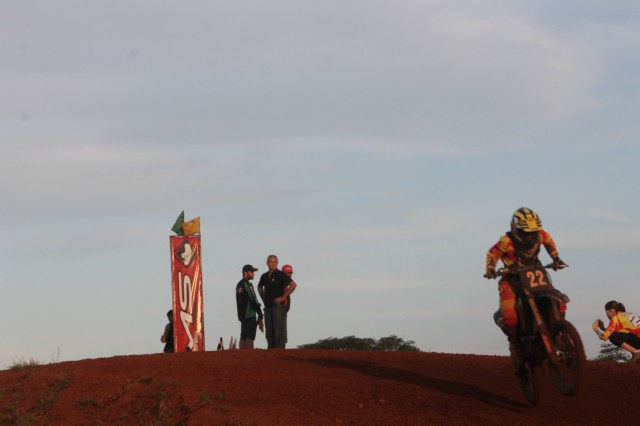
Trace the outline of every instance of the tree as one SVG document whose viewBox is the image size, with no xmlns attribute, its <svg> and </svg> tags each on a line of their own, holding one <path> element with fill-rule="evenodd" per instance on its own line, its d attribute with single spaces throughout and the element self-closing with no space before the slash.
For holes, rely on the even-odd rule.
<svg viewBox="0 0 640 426">
<path fill-rule="evenodd" d="M 601 343 L 601 349 L 598 355 L 594 360 L 595 361 L 625 362 L 629 360 L 630 357 L 628 352 L 610 343 Z"/>
<path fill-rule="evenodd" d="M 415 341 L 411 340 L 405 342 L 403 339 L 398 337 L 394 335 L 389 335 L 391 336 L 380 338 L 378 341 L 376 346 L 374 350 L 399 351 L 420 351 L 415 345 Z"/>
<path fill-rule="evenodd" d="M 415 344 L 413 340 L 404 341 L 403 339 L 393 335 L 381 338 L 377 340 L 370 338 L 359 338 L 352 335 L 341 338 L 332 337 L 320 340 L 315 343 L 300 345 L 298 349 L 321 349 L 344 350 L 368 350 L 391 351 L 411 351 L 418 352 L 421 350 Z"/>
</svg>

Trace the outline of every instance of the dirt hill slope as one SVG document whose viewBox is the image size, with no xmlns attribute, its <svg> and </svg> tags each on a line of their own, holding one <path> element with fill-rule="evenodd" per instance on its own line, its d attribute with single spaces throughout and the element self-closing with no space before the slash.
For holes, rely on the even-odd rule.
<svg viewBox="0 0 640 426">
<path fill-rule="evenodd" d="M 548 376 L 543 377 L 543 395 L 538 407 L 530 407 L 522 397 L 506 357 L 423 353 L 301 350 L 269 351 L 261 350 L 247 351 L 230 351 L 115 357 L 62 363 L 40 366 L 33 370 L 0 371 L 0 424 L 99 425 L 238 425 L 419 424 L 574 425 L 634 422 L 639 418 L 632 408 L 636 406 L 640 397 L 640 365 L 587 362 L 586 383 L 579 395 L 568 399 L 554 389 Z"/>
</svg>

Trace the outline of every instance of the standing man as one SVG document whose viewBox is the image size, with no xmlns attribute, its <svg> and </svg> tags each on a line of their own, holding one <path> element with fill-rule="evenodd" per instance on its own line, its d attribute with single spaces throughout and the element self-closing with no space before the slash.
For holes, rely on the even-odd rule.
<svg viewBox="0 0 640 426">
<path fill-rule="evenodd" d="M 256 268 L 248 264 L 242 267 L 243 279 L 239 281 L 236 287 L 236 299 L 238 318 L 241 323 L 241 328 L 239 349 L 253 349 L 257 326 L 264 333 L 263 315 L 262 311 L 257 299 L 253 285 L 250 281 L 254 279 Z M 256 313 L 259 319 L 256 322 Z"/>
<path fill-rule="evenodd" d="M 165 343 L 164 352 L 167 353 L 174 353 L 174 339 L 173 316 L 173 310 L 167 311 L 167 315 L 169 322 L 165 327 L 164 333 L 161 337 L 160 342 Z"/>
<path fill-rule="evenodd" d="M 288 275 L 278 269 L 278 257 L 274 255 L 269 255 L 266 262 L 269 270 L 261 276 L 258 286 L 259 293 L 265 305 L 266 330 L 266 334 L 268 345 L 268 349 L 280 348 L 284 349 L 287 341 L 287 312 L 285 302 L 287 298 L 295 289 L 297 285 Z"/>
<path fill-rule="evenodd" d="M 281 270 L 287 275 L 291 278 L 292 278 L 293 271 L 293 267 L 289 264 L 285 264 L 282 268 Z M 285 301 L 287 320 L 286 320 L 288 325 L 288 312 L 290 311 L 291 305 L 291 298 L 292 297 L 288 296 Z M 285 334 L 286 337 L 287 335 L 287 340 L 285 340 L 285 343 L 288 343 L 288 329 Z M 284 290 L 288 290 L 289 286 Z"/>
<path fill-rule="evenodd" d="M 293 271 L 293 267 L 289 264 L 285 264 L 282 268 L 282 272 L 283 272 L 292 278 Z M 285 301 L 287 314 L 289 312 L 291 305 L 291 299 L 289 295 Z"/>
</svg>

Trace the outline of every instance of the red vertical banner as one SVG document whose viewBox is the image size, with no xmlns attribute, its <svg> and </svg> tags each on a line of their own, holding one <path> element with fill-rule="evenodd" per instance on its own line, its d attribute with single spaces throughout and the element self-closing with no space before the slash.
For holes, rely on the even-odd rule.
<svg viewBox="0 0 640 426">
<path fill-rule="evenodd" d="M 172 282 L 174 322 L 174 338 L 175 352 L 205 351 L 203 312 L 202 282 L 201 267 L 201 251 L 200 236 L 170 236 L 171 256 Z"/>
</svg>

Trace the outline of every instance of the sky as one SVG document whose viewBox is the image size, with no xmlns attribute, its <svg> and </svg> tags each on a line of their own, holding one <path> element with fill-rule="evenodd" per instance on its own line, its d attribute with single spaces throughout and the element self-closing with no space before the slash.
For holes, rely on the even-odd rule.
<svg viewBox="0 0 640 426">
<path fill-rule="evenodd" d="M 393 334 L 413 342 L 423 351 L 507 355 L 507 341 L 491 318 L 498 305 L 497 282 L 483 279 L 486 252 L 508 228 L 512 213 L 523 205 L 537 211 L 570 268 L 552 274 L 555 286 L 571 297 L 567 317 L 579 330 L 589 359 L 597 355 L 601 343 L 590 328 L 596 317 L 605 319 L 604 304 L 613 299 L 624 302 L 629 311 L 640 312 L 640 201 L 638 197 L 640 146 L 640 5 L 635 1 L 449 1 L 309 0 L 184 1 L 114 0 L 110 2 L 3 0 L 0 21 L 0 199 L 4 236 L 0 254 L 0 305 L 3 321 L 0 369 L 29 358 L 43 363 L 162 352 L 161 336 L 171 304 L 170 234 L 177 216 L 184 210 L 186 221 L 200 215 L 206 350 L 239 335 L 234 292 L 243 264 L 251 263 L 264 273 L 269 253 L 293 267 L 297 287 L 289 316 L 289 348 L 331 337 L 384 337 Z M 266 348 L 265 336 L 259 333 L 255 347 Z"/>
</svg>

